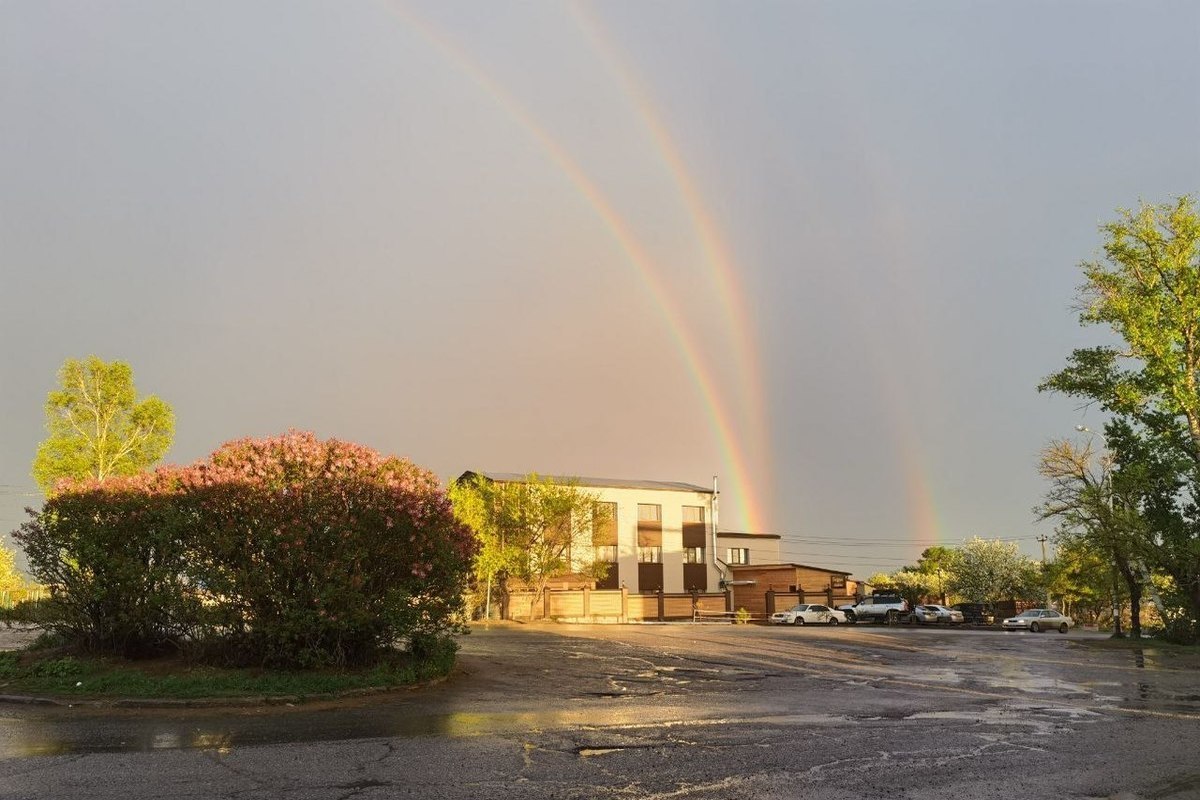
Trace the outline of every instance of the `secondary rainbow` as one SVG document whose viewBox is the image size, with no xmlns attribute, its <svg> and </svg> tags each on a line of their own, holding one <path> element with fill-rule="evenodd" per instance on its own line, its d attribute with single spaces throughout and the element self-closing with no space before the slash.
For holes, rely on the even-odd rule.
<svg viewBox="0 0 1200 800">
<path fill-rule="evenodd" d="M 768 417 L 759 347 L 755 339 L 747 299 L 738 282 L 734 258 L 680 150 L 643 83 L 638 80 L 605 27 L 585 3 L 568 3 L 576 22 L 622 87 L 645 126 L 659 155 L 670 174 L 689 217 L 708 266 L 708 273 L 722 306 L 741 379 L 738 384 L 743 388 L 742 422 L 751 433 L 758 475 L 774 475 L 770 440 L 766 425 Z"/>
<path fill-rule="evenodd" d="M 731 482 L 750 530 L 760 529 L 758 495 L 749 479 L 750 471 L 729 414 L 704 359 L 700 357 L 701 349 L 692 336 L 682 315 L 676 307 L 653 262 L 615 207 L 570 154 L 518 102 L 466 53 L 426 22 L 407 9 L 379 0 L 380 7 L 418 32 L 442 55 L 467 75 L 535 139 L 554 163 L 603 221 L 662 311 L 669 332 L 700 393 L 717 434 L 718 443 L 733 473 Z"/>
</svg>

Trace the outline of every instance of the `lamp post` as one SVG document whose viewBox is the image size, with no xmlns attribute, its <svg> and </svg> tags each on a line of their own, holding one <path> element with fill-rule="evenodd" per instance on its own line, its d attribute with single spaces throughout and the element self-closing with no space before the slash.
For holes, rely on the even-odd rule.
<svg viewBox="0 0 1200 800">
<path fill-rule="evenodd" d="M 1112 580 L 1112 601 L 1113 631 L 1112 638 L 1124 638 L 1121 625 L 1119 594 L 1119 577 L 1114 553 L 1111 576 Z M 1109 525 L 1113 524 L 1114 520 L 1113 486 L 1112 482 L 1111 469 L 1106 469 L 1102 476 L 1101 488 L 1105 496 L 1109 512 Z M 1074 430 L 1101 438 L 1107 449 L 1107 440 L 1103 435 L 1093 431 L 1084 425 L 1076 425 Z"/>
</svg>

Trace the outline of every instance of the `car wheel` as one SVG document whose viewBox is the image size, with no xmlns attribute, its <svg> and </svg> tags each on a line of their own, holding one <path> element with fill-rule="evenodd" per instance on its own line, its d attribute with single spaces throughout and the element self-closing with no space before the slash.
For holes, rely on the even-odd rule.
<svg viewBox="0 0 1200 800">
<path fill-rule="evenodd" d="M 795 626 L 802 626 L 804 623 L 804 619 L 800 616 L 796 616 L 793 620 L 792 624 Z"/>
<path fill-rule="evenodd" d="M 852 612 L 846 612 L 846 620 L 848 624 L 855 624 L 857 620 L 856 615 Z"/>
<path fill-rule="evenodd" d="M 1062 623 L 1059 627 L 1060 634 L 1067 634 L 1069 627 L 1066 623 Z"/>
<path fill-rule="evenodd" d="M 837 626 L 840 622 L 835 618 L 831 617 L 828 621 L 827 625 L 833 626 Z"/>
<path fill-rule="evenodd" d="M 1038 623 L 1035 622 L 1030 624 L 1029 628 L 1030 632 L 1035 632 L 1035 633 L 1040 631 L 1040 627 Z"/>
</svg>

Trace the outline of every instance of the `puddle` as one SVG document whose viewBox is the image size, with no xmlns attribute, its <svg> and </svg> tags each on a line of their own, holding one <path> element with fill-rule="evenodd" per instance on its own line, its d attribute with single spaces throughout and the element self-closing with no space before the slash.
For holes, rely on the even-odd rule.
<svg viewBox="0 0 1200 800">
<path fill-rule="evenodd" d="M 462 738 L 569 727 L 596 729 L 619 727 L 665 727 L 673 725 L 706 724 L 699 713 L 680 716 L 681 709 L 625 708 L 623 704 L 606 709 L 575 709 L 553 712 L 465 712 L 417 717 L 407 708 L 365 709 L 359 713 L 330 713 L 310 712 L 282 716 L 250 715 L 219 718 L 109 720 L 71 718 L 64 720 L 0 720 L 0 759 L 7 758 L 87 752 L 129 752 L 174 749 L 198 749 L 224 753 L 241 746 L 312 741 L 333 741 L 351 738 L 437 737 Z M 674 722 L 663 721 L 667 713 L 677 717 Z"/>
<path fill-rule="evenodd" d="M 627 748 L 621 747 L 613 747 L 611 748 L 579 748 L 576 753 L 582 758 L 596 757 L 618 752 L 621 752 Z"/>
<path fill-rule="evenodd" d="M 1103 715 L 1091 710 L 1060 706 L 1048 706 L 1012 704 L 1006 706 L 986 708 L 976 712 L 957 711 L 920 712 L 906 716 L 905 720 L 950 720 L 1000 726 L 1018 726 L 1030 728 L 1033 735 L 1053 735 L 1062 732 L 1068 723 L 1090 721 Z"/>
</svg>

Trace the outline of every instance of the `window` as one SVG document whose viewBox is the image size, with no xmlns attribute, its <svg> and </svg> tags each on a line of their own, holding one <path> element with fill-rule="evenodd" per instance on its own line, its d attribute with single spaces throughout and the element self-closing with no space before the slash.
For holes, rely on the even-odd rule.
<svg viewBox="0 0 1200 800">
<path fill-rule="evenodd" d="M 599 562 L 616 563 L 618 560 L 618 549 L 617 545 L 599 545 L 594 547 L 594 560 Z"/>
<path fill-rule="evenodd" d="M 662 559 L 662 548 L 659 546 L 638 546 L 638 561 L 641 563 L 661 563 Z"/>
<path fill-rule="evenodd" d="M 683 549 L 683 559 L 684 563 L 693 564 L 701 564 L 705 563 L 705 548 L 701 547 L 689 547 Z"/>
<path fill-rule="evenodd" d="M 603 546 L 614 546 L 618 545 L 617 520 L 617 504 L 610 502 L 597 502 L 594 507 L 592 526 L 592 544 L 598 547 Z"/>
<path fill-rule="evenodd" d="M 638 518 L 639 522 L 647 521 L 650 522 L 661 522 L 661 506 L 656 504 L 638 504 Z"/>
<path fill-rule="evenodd" d="M 731 564 L 750 564 L 750 552 L 748 548 L 728 548 L 726 563 Z"/>
<path fill-rule="evenodd" d="M 704 523 L 704 508 L 697 506 L 682 506 L 682 519 L 683 523 Z"/>
</svg>

